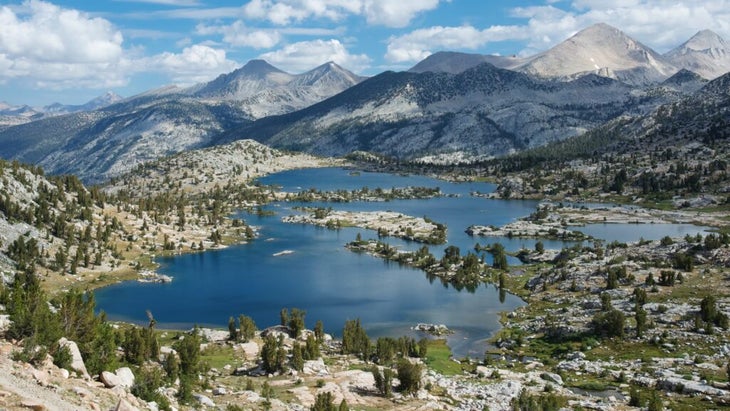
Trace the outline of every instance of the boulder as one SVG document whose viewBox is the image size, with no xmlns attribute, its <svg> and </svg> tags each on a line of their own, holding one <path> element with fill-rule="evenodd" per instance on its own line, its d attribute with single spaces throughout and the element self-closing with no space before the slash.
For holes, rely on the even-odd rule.
<svg viewBox="0 0 730 411">
<path fill-rule="evenodd" d="M 219 330 L 207 328 L 202 328 L 198 330 L 198 331 L 201 336 L 206 340 L 211 342 L 222 341 L 227 341 L 230 335 L 229 331 L 225 330 Z M 190 333 L 194 332 L 190 329 Z"/>
<path fill-rule="evenodd" d="M 256 342 L 250 341 L 251 342 L 243 343 L 236 346 L 244 352 L 246 359 L 254 359 L 258 357 L 260 351 L 260 347 Z"/>
<path fill-rule="evenodd" d="M 548 372 L 544 372 L 540 374 L 540 376 L 543 380 L 557 384 L 562 386 L 563 385 L 563 381 L 561 376 L 557 374 Z"/>
<path fill-rule="evenodd" d="M 115 374 L 107 371 L 103 371 L 100 375 L 100 380 L 106 388 L 113 388 L 117 386 L 121 385 L 121 379 Z"/>
<path fill-rule="evenodd" d="M 315 360 L 305 361 L 302 373 L 306 375 L 313 375 L 324 376 L 329 375 L 329 371 L 322 358 Z"/>
<path fill-rule="evenodd" d="M 586 357 L 586 355 L 582 352 L 579 351 L 575 351 L 570 353 L 565 357 L 569 360 L 584 360 Z"/>
<path fill-rule="evenodd" d="M 49 384 L 49 375 L 48 373 L 41 370 L 33 369 L 32 368 L 31 372 L 34 378 L 38 384 L 44 387 L 48 386 Z"/>
<path fill-rule="evenodd" d="M 139 410 L 124 399 L 120 399 L 120 400 L 117 405 L 114 409 L 114 411 L 139 411 Z"/>
<path fill-rule="evenodd" d="M 199 404 L 205 407 L 209 407 L 213 408 L 216 407 L 215 403 L 209 398 L 207 396 L 200 394 L 193 394 L 193 397 L 197 400 Z"/>
<path fill-rule="evenodd" d="M 45 411 L 49 409 L 44 405 L 38 401 L 32 400 L 23 400 L 21 403 L 21 407 L 30 409 L 36 411 Z"/>
<path fill-rule="evenodd" d="M 135 382 L 135 377 L 132 371 L 127 367 L 123 367 L 116 370 L 115 373 L 119 380 L 119 385 L 125 388 L 131 389 Z"/>
<path fill-rule="evenodd" d="M 72 357 L 71 368 L 77 372 L 83 377 L 90 380 L 90 377 L 84 363 L 83 359 L 76 343 L 67 339 L 64 337 L 59 340 L 59 345 L 62 347 L 67 347 L 70 352 Z"/>
<path fill-rule="evenodd" d="M 0 315 L 0 333 L 6 332 L 11 323 L 10 316 L 6 314 L 2 314 L 4 315 Z"/>
<path fill-rule="evenodd" d="M 78 387 L 73 387 L 72 390 L 73 392 L 82 397 L 87 397 L 87 398 L 92 396 L 91 391 L 85 388 L 76 386 Z"/>
<path fill-rule="evenodd" d="M 227 394 L 227 390 L 223 387 L 216 387 L 218 388 L 214 388 L 212 392 L 214 396 L 215 395 L 225 395 Z"/>
</svg>

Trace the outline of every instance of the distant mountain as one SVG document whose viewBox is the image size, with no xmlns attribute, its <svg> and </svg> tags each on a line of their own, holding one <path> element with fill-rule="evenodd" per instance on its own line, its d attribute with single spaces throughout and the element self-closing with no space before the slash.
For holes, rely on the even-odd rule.
<svg viewBox="0 0 730 411">
<path fill-rule="evenodd" d="M 423 159 L 431 161 L 467 161 L 502 155 L 580 134 L 622 114 L 644 112 L 674 97 L 674 93 L 639 93 L 630 85 L 595 75 L 587 75 L 570 82 L 545 80 L 484 63 L 458 74 L 387 72 L 369 79 L 329 99 L 305 109 L 285 115 L 264 118 L 225 133 L 214 140 L 216 144 L 243 138 L 251 138 L 279 148 L 301 150 L 323 155 L 342 155 L 359 149 L 404 159 Z"/>
<path fill-rule="evenodd" d="M 230 73 L 222 75 L 209 83 L 189 89 L 186 93 L 206 101 L 236 101 L 238 106 L 253 119 L 291 112 L 308 106 L 338 93 L 360 82 L 364 79 L 331 62 L 324 64 L 310 71 L 297 75 L 287 73 L 262 60 L 252 60 L 243 67 Z"/>
<path fill-rule="evenodd" d="M 123 100 L 111 95 L 95 102 L 103 107 L 90 111 L 79 111 L 0 129 L 0 156 L 42 165 L 49 173 L 73 173 L 89 182 L 99 182 L 127 171 L 141 163 L 185 150 L 209 145 L 213 136 L 263 116 L 285 113 L 301 109 L 338 93 L 363 79 L 331 62 L 299 75 L 288 74 L 260 60 L 254 60 L 234 72 L 220 76 L 213 81 L 188 88 L 168 87 L 151 91 Z M 116 101 L 110 105 L 104 105 L 108 101 Z"/>
<path fill-rule="evenodd" d="M 530 58 L 528 62 L 514 68 L 517 70 L 542 77 L 570 77 L 586 73 L 594 73 L 604 76 L 614 78 L 632 85 L 643 85 L 661 82 L 679 70 L 650 48 L 633 39 L 621 31 L 606 24 L 601 23 L 586 28 L 567 40 L 544 52 Z"/>
<path fill-rule="evenodd" d="M 101 108 L 102 108 L 123 100 L 124 98 L 113 92 L 109 91 L 105 94 L 95 98 L 84 104 L 80 105 L 65 105 L 60 103 L 56 103 L 46 106 L 41 109 L 41 112 L 46 115 L 56 115 L 95 110 Z"/>
<path fill-rule="evenodd" d="M 101 108 L 48 118 L 45 114 L 34 114 L 30 108 L 0 106 L 0 156 L 42 165 L 49 173 L 75 173 L 88 182 L 98 182 L 120 174 L 144 162 L 181 151 L 249 138 L 278 147 L 327 155 L 341 155 L 360 149 L 404 159 L 441 162 L 471 161 L 515 152 L 582 134 L 616 118 L 638 118 L 664 104 L 677 102 L 707 86 L 703 77 L 724 67 L 725 41 L 710 32 L 701 32 L 675 51 L 662 56 L 611 26 L 597 23 L 551 49 L 529 58 L 505 57 L 449 52 L 434 53 L 405 73 L 386 72 L 367 80 L 329 62 L 305 73 L 294 75 L 283 71 L 262 60 L 253 60 L 242 67 L 206 83 L 187 88 L 164 87 L 118 101 L 113 95 L 94 106 Z M 3 116 L 2 111 L 25 114 L 21 116 Z"/>
<path fill-rule="evenodd" d="M 717 34 L 709 30 L 701 30 L 685 43 L 665 54 L 665 58 L 674 65 L 694 72 L 707 79 L 714 79 L 730 71 L 730 44 Z"/>
<path fill-rule="evenodd" d="M 0 102 L 0 130 L 12 126 L 29 122 L 42 117 L 42 113 L 26 105 L 11 105 L 5 102 Z"/>
<path fill-rule="evenodd" d="M 277 88 L 285 85 L 291 81 L 294 76 L 279 69 L 262 60 L 251 60 L 244 66 L 230 73 L 224 74 L 207 83 L 192 87 L 187 92 L 197 97 L 208 98 L 219 100 L 242 100 L 256 94 L 273 88 Z"/>
<path fill-rule="evenodd" d="M 492 55 L 484 55 L 445 51 L 440 51 L 429 56 L 408 70 L 409 72 L 418 73 L 432 72 L 436 73 L 440 72 L 444 73 L 457 74 L 483 63 L 488 63 L 501 68 L 509 68 L 520 64 L 523 60 L 516 57 L 507 57 Z"/>
<path fill-rule="evenodd" d="M 31 107 L 26 105 L 13 106 L 5 102 L 0 102 L 0 115 L 15 116 L 24 116 L 31 115 L 39 113 Z"/>
<path fill-rule="evenodd" d="M 706 79 L 714 79 L 730 70 L 730 48 L 725 40 L 714 32 L 707 30 L 700 31 L 684 44 L 665 54 L 661 55 L 608 24 L 596 24 L 585 29 L 549 50 L 533 56 L 521 58 L 451 52 L 436 52 L 414 66 L 409 71 L 414 73 L 437 72 L 456 74 L 482 63 L 487 62 L 498 67 L 519 71 L 545 78 L 555 78 L 568 81 L 587 74 L 595 74 L 619 80 L 637 86 L 657 85 L 682 69 L 691 71 Z"/>
<path fill-rule="evenodd" d="M 105 107 L 123 99 L 122 97 L 112 92 L 108 92 L 103 95 L 96 98 L 82 105 L 65 105 L 60 103 L 56 103 L 40 108 L 34 108 L 27 105 L 13 106 L 0 101 L 0 130 L 13 126 L 27 123 L 49 117 L 78 112 L 90 111 Z"/>
</svg>

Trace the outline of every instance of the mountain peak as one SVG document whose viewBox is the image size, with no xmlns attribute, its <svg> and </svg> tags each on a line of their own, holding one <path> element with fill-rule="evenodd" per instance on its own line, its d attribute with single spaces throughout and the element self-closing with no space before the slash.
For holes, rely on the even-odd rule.
<svg viewBox="0 0 730 411">
<path fill-rule="evenodd" d="M 615 27 L 603 22 L 599 22 L 587 27 L 580 31 L 576 34 L 585 33 L 583 34 L 592 33 L 606 33 L 606 32 L 625 36 L 627 35 Z"/>
<path fill-rule="evenodd" d="M 343 68 L 334 62 L 333 61 L 329 61 L 325 63 L 324 63 L 319 66 L 318 66 L 311 70 L 309 71 L 322 71 L 339 70 L 343 70 Z"/>
<path fill-rule="evenodd" d="M 685 43 L 684 43 L 683 47 L 689 49 L 699 51 L 715 48 L 716 49 L 726 49 L 728 45 L 724 39 L 716 33 L 708 29 L 706 29 L 698 32 Z"/>
<path fill-rule="evenodd" d="M 568 39 L 545 52 L 538 54 L 517 68 L 522 71 L 542 77 L 573 78 L 577 75 L 592 73 L 610 73 L 618 79 L 627 83 L 641 85 L 660 82 L 676 72 L 676 68 L 664 60 L 664 58 L 650 48 L 632 38 L 620 30 L 605 23 L 598 23 L 584 29 Z"/>
<path fill-rule="evenodd" d="M 97 107 L 101 107 L 103 106 L 112 104 L 117 102 L 123 100 L 123 97 L 112 91 L 108 91 L 100 96 L 93 99 L 85 104 L 85 105 L 89 106 L 94 105 Z"/>
<path fill-rule="evenodd" d="M 613 47 L 627 46 L 632 49 L 647 48 L 622 31 L 606 23 L 597 23 L 578 32 L 565 42 L 582 43 L 590 46 Z"/>
<path fill-rule="evenodd" d="M 513 66 L 521 60 L 515 57 L 507 57 L 495 55 L 486 55 L 447 51 L 438 51 L 427 57 L 408 70 L 413 73 L 440 72 L 458 74 L 483 63 L 489 63 L 497 67 L 506 68 Z"/>
<path fill-rule="evenodd" d="M 698 74 L 707 79 L 713 79 L 722 75 L 730 70 L 730 45 L 727 41 L 711 30 L 701 30 L 683 44 L 665 54 L 665 57 L 671 62 L 678 67 L 690 70 Z"/>
<path fill-rule="evenodd" d="M 298 86 L 305 86 L 309 87 L 318 84 L 323 85 L 325 89 L 332 89 L 332 87 L 343 90 L 352 86 L 360 82 L 363 78 L 338 65 L 331 60 L 307 72 L 297 75 L 293 82 Z M 325 93 L 330 95 L 330 90 Z"/>
<path fill-rule="evenodd" d="M 249 61 L 242 67 L 235 72 L 239 72 L 251 75 L 264 75 L 272 73 L 285 73 L 285 72 L 277 68 L 264 60 L 260 59 L 254 59 Z"/>
</svg>

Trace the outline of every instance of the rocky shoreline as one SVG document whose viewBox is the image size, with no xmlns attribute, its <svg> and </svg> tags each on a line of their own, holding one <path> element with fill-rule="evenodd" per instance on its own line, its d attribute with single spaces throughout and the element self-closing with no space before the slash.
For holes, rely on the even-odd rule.
<svg viewBox="0 0 730 411">
<path fill-rule="evenodd" d="M 286 223 L 309 224 L 330 228 L 352 226 L 377 231 L 379 236 L 385 236 L 396 237 L 412 241 L 430 244 L 440 244 L 444 242 L 446 237 L 446 227 L 438 223 L 419 217 L 408 216 L 400 213 L 386 211 L 364 212 L 353 212 L 319 208 L 317 209 L 304 209 L 309 213 L 286 216 L 281 219 Z"/>
</svg>

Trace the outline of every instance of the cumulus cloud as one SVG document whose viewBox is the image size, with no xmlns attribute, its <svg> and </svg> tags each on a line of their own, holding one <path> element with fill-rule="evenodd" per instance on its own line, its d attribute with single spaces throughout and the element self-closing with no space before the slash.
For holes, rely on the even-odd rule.
<svg viewBox="0 0 730 411">
<path fill-rule="evenodd" d="M 290 71 L 299 72 L 309 70 L 326 62 L 330 61 L 354 71 L 361 71 L 369 65 L 371 60 L 367 55 L 361 54 L 354 55 L 350 53 L 341 42 L 335 39 L 329 40 L 318 40 L 301 42 L 290 44 L 278 50 L 262 54 L 260 58 L 266 60 L 276 66 Z"/>
<path fill-rule="evenodd" d="M 200 35 L 223 34 L 223 41 L 233 46 L 240 47 L 249 47 L 257 49 L 270 48 L 278 44 L 281 40 L 281 35 L 277 29 L 255 29 L 247 27 L 242 21 L 239 20 L 230 25 L 216 26 L 198 25 L 195 32 Z"/>
<path fill-rule="evenodd" d="M 173 53 L 167 52 L 145 59 L 143 70 L 156 71 L 166 74 L 172 78 L 176 83 L 183 84 L 191 84 L 208 81 L 222 73 L 229 72 L 233 70 L 237 67 L 237 63 L 228 59 L 224 50 L 216 49 L 206 45 L 197 44 L 184 48 L 181 53 Z"/>
<path fill-rule="evenodd" d="M 438 7 L 440 0 L 364 0 L 362 7 L 363 11 L 368 23 L 373 24 L 377 24 L 389 27 L 406 27 L 416 15 L 422 12 L 432 10 Z"/>
<path fill-rule="evenodd" d="M 449 27 L 436 26 L 429 28 L 416 30 L 403 36 L 393 37 L 389 40 L 385 57 L 388 61 L 398 63 L 419 61 L 429 56 L 435 50 L 472 50 L 482 47 L 490 41 L 501 41 L 510 39 L 525 38 L 525 32 L 516 26 L 493 26 L 483 30 L 479 30 L 471 26 Z"/>
<path fill-rule="evenodd" d="M 462 50 L 485 49 L 490 42 L 509 41 L 523 42 L 524 48 L 516 51 L 525 56 L 548 49 L 590 25 L 601 22 L 615 26 L 629 35 L 660 52 L 665 52 L 685 41 L 699 30 L 710 28 L 726 38 L 730 37 L 730 0 L 713 0 L 690 2 L 669 2 L 662 0 L 619 0 L 608 2 L 597 0 L 576 0 L 561 9 L 556 1 L 549 1 L 547 6 L 515 7 L 509 12 L 512 18 L 526 21 L 522 24 L 509 26 L 494 26 L 484 29 L 469 26 L 453 27 L 434 27 L 419 29 L 403 35 L 390 37 L 385 59 L 395 63 L 416 62 L 441 49 Z"/>
<path fill-rule="evenodd" d="M 524 29 L 530 32 L 533 40 L 528 44 L 528 48 L 539 50 L 552 46 L 589 25 L 602 22 L 615 26 L 635 38 L 660 52 L 664 52 L 680 44 L 698 31 L 704 29 L 711 29 L 726 37 L 730 36 L 730 0 L 714 0 L 687 2 L 669 2 L 661 0 L 621 0 L 610 2 L 595 0 L 574 0 L 569 9 L 563 10 L 551 6 L 526 8 L 518 8 L 514 10 L 514 16 L 529 20 Z"/>
<path fill-rule="evenodd" d="M 0 83 L 6 83 L 11 80 L 27 82 L 37 88 L 61 89 L 78 88 L 105 88 L 120 87 L 127 84 L 132 74 L 155 72 L 165 75 L 175 82 L 187 84 L 208 80 L 222 73 L 236 69 L 237 63 L 227 58 L 225 51 L 201 44 L 185 47 L 180 53 L 166 52 L 152 56 L 144 56 L 141 49 L 124 49 L 123 36 L 109 21 L 75 10 L 67 9 L 39 0 L 30 0 L 12 8 L 7 6 L 0 7 Z M 166 33 L 150 31 L 132 31 L 132 36 L 153 37 L 169 37 Z"/>
<path fill-rule="evenodd" d="M 44 85 L 55 84 L 59 87 L 63 87 L 66 80 L 81 80 L 85 83 L 95 83 L 105 87 L 116 86 L 124 83 L 124 76 L 113 68 L 124 66 L 123 36 L 110 22 L 101 18 L 95 18 L 76 10 L 63 9 L 55 5 L 42 1 L 30 0 L 15 8 L 4 6 L 0 8 L 0 58 L 5 69 L 0 72 L 0 77 L 8 78 L 21 77 L 31 78 Z"/>
<path fill-rule="evenodd" d="M 116 0 L 121 1 L 141 3 L 146 3 L 164 5 L 186 7 L 198 6 L 201 3 L 197 0 Z"/>
<path fill-rule="evenodd" d="M 404 27 L 417 15 L 422 12 L 434 9 L 438 6 L 440 0 L 402 0 L 398 1 L 388 0 L 252 0 L 243 7 L 244 15 L 251 19 L 267 20 L 277 25 L 285 25 L 311 18 L 323 18 L 335 21 L 340 20 L 350 15 L 364 15 L 369 24 L 380 25 L 391 27 Z"/>
</svg>

